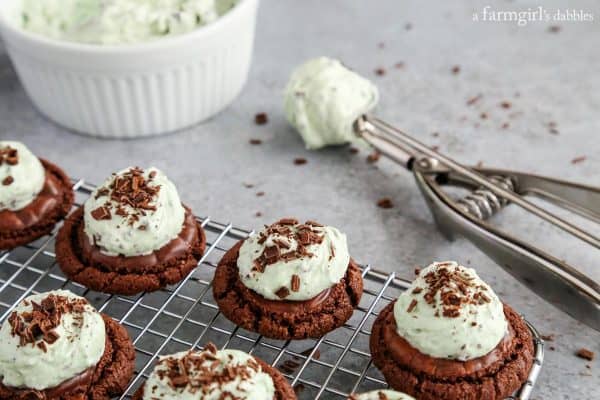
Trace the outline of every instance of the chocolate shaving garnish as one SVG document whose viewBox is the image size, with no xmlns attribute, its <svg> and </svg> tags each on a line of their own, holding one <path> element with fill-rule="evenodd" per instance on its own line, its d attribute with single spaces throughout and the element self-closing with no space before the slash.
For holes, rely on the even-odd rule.
<svg viewBox="0 0 600 400">
<path fill-rule="evenodd" d="M 298 275 L 294 274 L 293 276 L 292 274 L 291 285 L 291 290 L 294 292 L 298 292 L 300 288 L 300 278 Z"/>
<path fill-rule="evenodd" d="M 89 304 L 85 299 L 73 299 L 53 294 L 50 294 L 39 304 L 31 300 L 31 306 L 32 310 L 20 313 L 13 312 L 8 320 L 11 327 L 11 335 L 20 337 L 20 346 L 24 346 L 30 344 L 35 345 L 45 351 L 46 347 L 56 342 L 60 338 L 55 330 L 60 324 L 63 315 L 69 313 L 74 314 L 75 317 L 80 316 L 85 310 L 85 306 Z"/>
<path fill-rule="evenodd" d="M 158 364 L 165 367 L 156 371 L 161 380 L 166 380 L 168 385 L 174 389 L 185 388 L 193 394 L 198 393 L 212 398 L 211 394 L 216 391 L 222 392 L 221 398 L 235 400 L 229 393 L 223 391 L 223 386 L 238 379 L 247 380 L 251 379 L 253 371 L 258 373 L 261 369 L 259 365 L 253 358 L 244 364 L 236 365 L 225 363 L 217 357 L 217 350 L 213 343 L 208 343 L 204 352 L 196 352 L 190 351 L 180 358 L 167 357 L 160 360 Z M 228 360 L 232 361 L 233 357 L 229 355 Z"/>
<path fill-rule="evenodd" d="M 417 306 L 418 302 L 416 299 L 413 299 L 409 305 L 407 309 L 407 312 L 410 313 L 413 311 L 416 306 Z"/>
<path fill-rule="evenodd" d="M 426 292 L 423 297 L 428 304 L 433 305 L 436 303 L 436 296 L 438 293 L 441 304 L 441 312 L 444 317 L 452 318 L 456 318 L 460 316 L 461 307 L 465 304 L 483 305 L 492 301 L 490 297 L 485 293 L 489 289 L 484 285 L 474 283 L 474 277 L 467 274 L 460 267 L 455 269 L 451 268 L 452 263 L 439 263 L 436 270 L 428 272 L 423 278 L 427 284 Z M 413 293 L 418 289 L 416 293 L 420 293 L 423 289 L 419 288 L 414 288 Z"/>
<path fill-rule="evenodd" d="M 96 220 L 110 220 L 112 217 L 109 208 L 105 206 L 101 206 L 91 212 L 91 216 Z"/>
<path fill-rule="evenodd" d="M 144 171 L 139 168 L 132 168 L 120 176 L 115 176 L 108 188 L 103 188 L 99 189 L 96 195 L 96 199 L 106 196 L 110 197 L 111 202 L 107 202 L 104 206 L 97 209 L 92 212 L 92 216 L 98 220 L 106 220 L 111 219 L 111 211 L 114 211 L 115 214 L 128 220 L 128 224 L 132 225 L 136 222 L 149 211 L 155 211 L 156 209 L 154 202 L 160 190 L 160 186 L 152 186 L 149 184 L 156 176 L 156 171 L 151 171 L 147 180 L 144 176 Z"/>
<path fill-rule="evenodd" d="M 281 299 L 283 299 L 289 296 L 290 292 L 288 288 L 284 287 L 281 287 L 275 294 Z"/>
<path fill-rule="evenodd" d="M 274 245 L 267 246 L 254 262 L 253 271 L 262 273 L 267 266 L 281 261 L 285 262 L 306 257 L 312 257 L 315 255 L 308 250 L 308 246 L 319 244 L 323 242 L 324 235 L 316 226 L 314 222 L 299 224 L 298 220 L 293 218 L 285 218 L 272 225 L 268 226 L 258 235 L 257 242 L 260 245 L 264 245 L 270 237 Z M 296 248 L 291 251 L 293 241 L 296 241 Z"/>
<path fill-rule="evenodd" d="M 4 186 L 8 186 L 12 184 L 14 182 L 14 178 L 11 176 L 6 176 L 2 181 L 2 183 Z"/>
<path fill-rule="evenodd" d="M 9 165 L 13 166 L 18 164 L 19 160 L 18 150 L 13 148 L 9 146 L 5 146 L 5 147 L 0 148 L 0 165 L 4 164 L 5 163 Z"/>
</svg>

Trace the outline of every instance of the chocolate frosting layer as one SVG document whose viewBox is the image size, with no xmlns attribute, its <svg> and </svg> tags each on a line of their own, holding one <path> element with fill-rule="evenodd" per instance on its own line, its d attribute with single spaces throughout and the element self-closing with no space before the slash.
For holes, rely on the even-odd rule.
<svg viewBox="0 0 600 400">
<path fill-rule="evenodd" d="M 58 206 L 62 205 L 63 193 L 63 184 L 58 177 L 51 173 L 48 168 L 48 164 L 45 160 L 40 160 L 46 171 L 45 182 L 42 190 L 32 202 L 21 210 L 15 211 L 6 210 L 0 211 L 0 233 L 5 232 L 12 232 L 28 228 L 38 223 L 45 218 Z"/>
<path fill-rule="evenodd" d="M 255 292 L 247 288 L 240 283 L 240 290 L 244 291 L 246 300 L 256 306 L 264 307 L 274 312 L 281 313 L 292 313 L 303 312 L 316 309 L 327 300 L 331 292 L 331 288 L 326 289 L 312 299 L 301 301 L 289 301 L 285 300 L 279 301 L 266 299 Z"/>
<path fill-rule="evenodd" d="M 185 217 L 183 226 L 178 236 L 166 245 L 150 254 L 146 255 L 129 257 L 119 256 L 110 256 L 102 253 L 99 247 L 93 244 L 85 233 L 83 223 L 78 225 L 77 232 L 77 240 L 81 254 L 81 259 L 85 264 L 97 267 L 108 271 L 128 274 L 133 273 L 139 274 L 144 273 L 159 272 L 163 270 L 165 265 L 172 261 L 184 256 L 194 245 L 198 239 L 198 226 L 194 216 L 189 208 L 185 207 Z"/>
<path fill-rule="evenodd" d="M 509 331 L 495 348 L 487 354 L 481 357 L 466 361 L 462 361 L 440 358 L 435 358 L 422 353 L 418 350 L 410 345 L 405 339 L 398 335 L 396 323 L 393 313 L 390 312 L 385 319 L 381 334 L 387 348 L 395 362 L 401 365 L 409 367 L 414 373 L 443 378 L 457 378 L 476 375 L 480 372 L 488 373 L 492 370 L 499 368 L 503 363 L 506 356 L 511 354 L 515 347 L 513 327 L 509 325 Z"/>
</svg>

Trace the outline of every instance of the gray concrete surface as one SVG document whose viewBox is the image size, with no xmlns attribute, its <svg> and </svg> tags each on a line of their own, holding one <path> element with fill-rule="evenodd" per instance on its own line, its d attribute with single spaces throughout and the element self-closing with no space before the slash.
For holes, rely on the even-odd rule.
<svg viewBox="0 0 600 400">
<path fill-rule="evenodd" d="M 439 234 L 409 174 L 384 159 L 373 166 L 365 162 L 367 150 L 353 156 L 345 147 L 309 153 L 286 123 L 281 110 L 281 94 L 291 68 L 312 56 L 327 55 L 339 58 L 380 85 L 382 100 L 377 114 L 461 161 L 506 167 L 600 185 L 600 105 L 598 69 L 600 65 L 598 3 L 594 1 L 544 1 L 543 6 L 551 12 L 567 6 L 593 13 L 595 22 L 536 22 L 520 28 L 516 23 L 473 22 L 473 12 L 481 12 L 486 2 L 317 0 L 264 0 L 261 8 L 254 64 L 246 90 L 231 107 L 207 123 L 182 132 L 152 139 L 132 141 L 104 141 L 73 134 L 49 122 L 31 106 L 6 56 L 0 53 L 0 137 L 22 139 L 37 153 L 60 164 L 72 175 L 97 182 L 113 170 L 130 165 L 155 165 L 165 170 L 179 186 L 181 197 L 199 213 L 244 227 L 259 227 L 282 216 L 313 218 L 338 226 L 347 233 L 354 258 L 410 278 L 415 266 L 441 259 L 457 259 L 476 267 L 505 300 L 527 316 L 543 333 L 556 335 L 532 399 L 600 399 L 600 363 L 575 358 L 574 351 L 584 346 L 600 354 L 600 335 L 563 314 L 524 288 L 466 241 L 448 242 Z M 582 269 L 599 280 L 598 251 L 566 242 L 564 237 L 515 210 L 507 210 L 494 221 L 552 249 L 562 257 L 587 266 Z M 524 10 L 541 4 L 533 0 L 490 2 L 496 10 Z M 271 122 L 265 126 L 253 125 L 254 113 L 267 111 Z M 383 196 L 391 197 L 396 207 L 387 211 L 374 204 Z M 294 166 L 295 157 L 306 157 L 308 165 Z M 468 107 L 467 100 L 482 93 L 481 100 Z M 251 137 L 264 140 L 262 146 L 250 146 Z M 374 74 L 377 67 L 386 69 L 384 77 Z M 573 164 L 572 159 L 586 155 L 585 161 Z M 450 72 L 454 64 L 461 67 L 457 75 Z M 500 107 L 502 101 L 510 101 L 510 109 Z M 548 31 L 551 25 L 561 26 L 558 32 Z M 548 126 L 556 123 L 555 134 Z"/>
</svg>

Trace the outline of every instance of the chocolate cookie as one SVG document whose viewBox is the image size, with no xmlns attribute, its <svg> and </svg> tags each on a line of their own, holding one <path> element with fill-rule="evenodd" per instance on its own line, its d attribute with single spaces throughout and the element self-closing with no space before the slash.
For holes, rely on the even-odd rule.
<svg viewBox="0 0 600 400">
<path fill-rule="evenodd" d="M 502 400 L 511 395 L 527 380 L 534 359 L 534 346 L 531 332 L 521 317 L 508 306 L 504 304 L 504 312 L 509 324 L 509 333 L 501 343 L 491 352 L 485 356 L 464 362 L 445 359 L 433 358 L 421 353 L 396 334 L 396 325 L 393 309 L 395 302 L 391 302 L 382 310 L 373 326 L 370 341 L 370 348 L 374 364 L 382 372 L 390 386 L 422 400 Z"/>
<path fill-rule="evenodd" d="M 45 183 L 42 190 L 32 202 L 21 210 L 15 211 L 6 210 L 0 211 L 0 250 L 8 250 L 31 242 L 51 232 L 57 222 L 63 219 L 69 212 L 74 200 L 74 194 L 70 180 L 60 168 L 46 160 L 40 159 L 46 173 Z"/>
<path fill-rule="evenodd" d="M 270 375 L 273 381 L 275 389 L 275 398 L 272 400 L 295 400 L 297 397 L 293 389 L 285 377 L 275 368 L 266 363 L 262 360 L 255 357 L 255 359 L 261 367 L 264 372 Z M 144 395 L 145 384 L 139 388 L 133 396 L 131 400 L 142 400 Z"/>
<path fill-rule="evenodd" d="M 58 264 L 67 277 L 93 290 L 116 294 L 131 295 L 146 291 L 156 291 L 168 285 L 180 282 L 196 267 L 206 248 L 206 237 L 202 228 L 187 207 L 184 225 L 178 237 L 160 249 L 148 255 L 131 257 L 117 256 L 108 256 L 101 253 L 99 248 L 90 242 L 83 229 L 83 206 L 68 217 L 58 234 L 56 245 L 56 256 Z"/>
<path fill-rule="evenodd" d="M 363 283 L 360 269 L 352 259 L 345 276 L 339 283 L 309 301 L 274 301 L 266 299 L 244 286 L 239 277 L 237 263 L 238 255 L 242 240 L 224 255 L 216 270 L 213 282 L 213 294 L 221 312 L 230 320 L 245 329 L 256 332 L 270 338 L 285 340 L 294 339 L 318 338 L 341 326 L 350 318 L 362 295 Z"/>
<path fill-rule="evenodd" d="M 124 392 L 132 377 L 135 365 L 135 349 L 125 328 L 106 315 L 102 315 L 106 329 L 106 344 L 104 354 L 97 365 L 78 376 L 56 387 L 40 391 L 36 390 L 8 388 L 0 383 L 0 400 L 85 400 L 109 400 L 113 397 L 120 395 Z"/>
</svg>

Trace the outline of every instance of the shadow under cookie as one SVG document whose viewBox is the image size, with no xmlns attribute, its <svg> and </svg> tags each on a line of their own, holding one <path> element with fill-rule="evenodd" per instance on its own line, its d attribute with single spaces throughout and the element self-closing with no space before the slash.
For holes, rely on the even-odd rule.
<svg viewBox="0 0 600 400">
<path fill-rule="evenodd" d="M 56 246 L 56 256 L 58 264 L 68 278 L 96 291 L 115 294 L 130 295 L 158 290 L 168 285 L 178 283 L 196 268 L 206 248 L 206 238 L 204 230 L 187 207 L 184 224 L 179 236 L 160 249 L 148 255 L 131 257 L 117 256 L 109 256 L 101 253 L 99 248 L 90 242 L 83 229 L 83 206 L 67 218 L 57 237 Z"/>
<path fill-rule="evenodd" d="M 14 248 L 31 242 L 51 232 L 55 225 L 68 214 L 74 201 L 74 196 L 71 181 L 59 167 L 45 160 L 39 159 L 45 170 L 45 181 L 42 190 L 32 202 L 21 210 L 14 211 L 6 210 L 0 211 L 0 249 L 5 250 Z"/>
<path fill-rule="evenodd" d="M 343 325 L 352 315 L 361 298 L 363 290 L 363 283 L 360 269 L 355 262 L 351 260 L 344 278 L 337 284 L 308 301 L 275 301 L 266 299 L 246 287 L 240 279 L 237 264 L 238 253 L 243 241 L 240 241 L 224 255 L 216 270 L 213 282 L 213 294 L 221 312 L 230 320 L 243 328 L 271 338 L 285 340 L 294 339 L 319 338 L 331 331 Z"/>
<path fill-rule="evenodd" d="M 374 364 L 383 374 L 389 385 L 395 389 L 404 392 L 421 400 L 435 400 L 443 398 L 449 400 L 503 400 L 518 390 L 527 379 L 534 357 L 534 347 L 532 335 L 524 320 L 509 306 L 504 305 L 504 313 L 509 324 L 509 333 L 494 350 L 484 356 L 463 362 L 447 359 L 433 358 L 418 351 L 396 333 L 396 322 L 394 316 L 394 300 L 382 310 L 373 326 L 370 341 L 370 348 Z"/>
<path fill-rule="evenodd" d="M 106 345 L 102 357 L 96 366 L 69 380 L 56 387 L 40 391 L 28 389 L 17 389 L 6 387 L 0 383 L 0 400 L 26 400 L 34 399 L 75 400 L 83 399 L 96 400 L 109 400 L 113 397 L 120 395 L 124 392 L 132 377 L 135 366 L 135 349 L 125 328 L 108 316 L 102 314 L 106 331 Z"/>
</svg>

